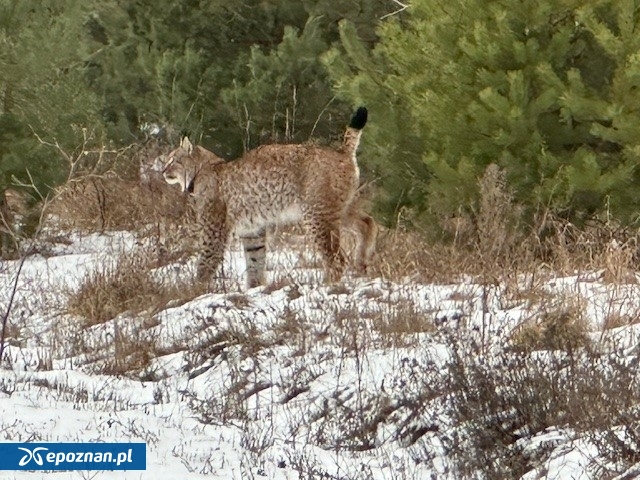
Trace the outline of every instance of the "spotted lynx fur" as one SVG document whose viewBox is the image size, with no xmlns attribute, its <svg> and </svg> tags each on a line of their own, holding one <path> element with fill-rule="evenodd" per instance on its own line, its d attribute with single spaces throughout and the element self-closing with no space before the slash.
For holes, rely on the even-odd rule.
<svg viewBox="0 0 640 480">
<path fill-rule="evenodd" d="M 178 184 L 183 192 L 191 194 L 196 200 L 202 237 L 201 252 L 197 274 L 199 280 L 206 281 L 219 270 L 231 234 L 236 234 L 243 240 L 247 265 L 247 283 L 250 288 L 264 283 L 265 259 L 265 232 L 269 226 L 302 223 L 306 234 L 311 238 L 322 255 L 329 279 L 333 281 L 342 277 L 346 262 L 340 243 L 341 231 L 345 229 L 353 231 L 357 238 L 356 268 L 361 271 L 365 269 L 373 253 L 377 231 L 376 224 L 370 216 L 361 212 L 356 204 L 359 176 L 356 153 L 362 130 L 367 120 L 367 110 L 361 106 L 353 116 L 345 132 L 343 145 L 337 149 L 308 144 L 278 144 L 262 146 L 250 151 L 238 160 L 227 162 L 199 146 L 194 146 L 186 136 L 178 148 L 169 154 L 162 174 L 169 184 Z"/>
</svg>

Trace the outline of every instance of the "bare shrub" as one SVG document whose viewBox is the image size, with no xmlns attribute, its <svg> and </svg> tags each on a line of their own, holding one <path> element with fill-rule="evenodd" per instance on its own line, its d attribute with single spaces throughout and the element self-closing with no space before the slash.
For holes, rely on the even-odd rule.
<svg viewBox="0 0 640 480">
<path fill-rule="evenodd" d="M 5 259 L 16 258 L 19 252 L 19 241 L 21 234 L 22 224 L 29 211 L 29 207 L 24 194 L 15 189 L 8 188 L 0 192 L 0 257 Z"/>
<path fill-rule="evenodd" d="M 522 240 L 522 233 L 519 225 L 521 213 L 512 200 L 512 196 L 508 189 L 504 172 L 495 164 L 490 164 L 479 181 L 480 201 L 478 210 L 475 220 L 477 237 L 474 242 L 481 262 L 489 266 L 507 266 L 514 261 L 514 254 Z"/>
<path fill-rule="evenodd" d="M 640 409 L 636 406 L 639 393 L 637 348 L 611 351 L 593 349 L 589 347 L 564 349 L 566 339 L 555 343 L 549 331 L 535 336 L 533 344 L 558 349 L 543 352 L 527 350 L 514 351 L 506 347 L 486 354 L 465 335 L 445 331 L 443 340 L 449 348 L 450 358 L 440 377 L 446 392 L 444 409 L 453 426 L 439 435 L 452 460 L 457 475 L 461 478 L 518 478 L 534 469 L 544 470 L 544 466 L 556 445 L 530 440 L 554 427 L 571 439 L 585 438 L 599 450 L 599 462 L 592 467 L 598 478 L 610 478 L 625 471 L 640 461 Z M 576 311 L 559 309 L 547 313 L 545 321 L 557 327 L 564 317 L 576 318 Z M 559 338 L 571 333 L 555 330 Z"/>
<path fill-rule="evenodd" d="M 556 391 L 557 381 L 552 383 L 554 370 L 544 362 L 539 364 L 517 356 L 501 356 L 493 362 L 479 354 L 469 355 L 454 348 L 454 360 L 449 364 L 450 386 L 452 393 L 451 414 L 457 424 L 465 428 L 453 429 L 449 440 L 458 472 L 463 478 L 470 478 L 478 472 L 483 472 L 486 478 L 520 478 L 530 466 L 517 442 L 519 438 L 532 435 L 558 423 L 566 423 L 559 400 L 560 392 Z M 558 408 L 552 405 L 558 402 Z"/>
<path fill-rule="evenodd" d="M 593 466 L 599 478 L 612 478 L 616 475 L 621 475 L 640 462 L 640 409 L 637 404 L 640 393 L 640 384 L 638 380 L 638 348 L 632 348 L 626 351 L 622 350 L 603 353 L 592 353 L 586 362 L 575 366 L 581 369 L 581 375 L 577 375 L 572 379 L 575 385 L 575 389 L 582 401 L 573 412 L 578 417 L 573 419 L 570 425 L 597 447 L 599 460 Z M 632 478 L 636 476 L 623 476 L 619 478 Z"/>
</svg>

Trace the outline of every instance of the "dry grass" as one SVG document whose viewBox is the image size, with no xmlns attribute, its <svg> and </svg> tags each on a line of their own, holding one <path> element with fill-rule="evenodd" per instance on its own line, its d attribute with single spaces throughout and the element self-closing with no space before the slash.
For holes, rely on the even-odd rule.
<svg viewBox="0 0 640 480">
<path fill-rule="evenodd" d="M 134 255 L 121 255 L 112 263 L 102 263 L 86 275 L 78 289 L 67 293 L 67 308 L 69 313 L 80 316 L 86 319 L 85 327 L 105 322 L 124 312 L 130 311 L 134 313 L 145 311 L 156 311 L 167 305 L 171 301 L 175 303 L 176 299 L 187 299 L 192 298 L 204 292 L 204 286 L 195 284 L 169 283 L 160 283 L 152 274 L 150 269 L 151 265 L 144 256 Z"/>
<path fill-rule="evenodd" d="M 514 203 L 503 174 L 495 165 L 490 165 L 478 183 L 480 198 L 475 214 L 463 213 L 453 218 L 436 218 L 438 224 L 426 230 L 414 227 L 383 230 L 378 239 L 377 254 L 371 269 L 372 274 L 395 280 L 410 278 L 426 282 L 456 282 L 464 275 L 473 276 L 483 283 L 495 283 L 524 274 L 571 275 L 581 271 L 602 271 L 605 283 L 638 283 L 636 271 L 640 257 L 639 243 L 640 234 L 636 228 L 623 227 L 610 217 L 603 220 L 594 218 L 579 227 L 544 210 L 525 223 L 521 207 Z M 434 239 L 436 229 L 445 235 Z"/>
<path fill-rule="evenodd" d="M 187 198 L 178 191 L 158 179 L 150 182 L 143 183 L 136 179 L 125 179 L 113 174 L 96 177 L 92 176 L 83 177 L 73 180 L 59 188 L 55 199 L 49 209 L 49 213 L 54 216 L 62 228 L 92 231 L 125 230 L 137 230 L 140 226 L 157 223 L 174 224 L 181 222 L 184 217 L 190 215 L 190 208 Z"/>
<path fill-rule="evenodd" d="M 602 329 L 605 330 L 613 329 L 626 326 L 635 324 L 640 323 L 640 316 L 636 315 L 624 314 L 616 313 L 612 313 L 606 316 Z"/>
<path fill-rule="evenodd" d="M 418 311 L 414 303 L 407 301 L 403 301 L 388 306 L 388 308 L 373 316 L 372 321 L 372 327 L 379 335 L 386 346 L 401 347 L 414 344 L 419 341 L 415 334 L 435 332 L 435 326 L 432 317 L 422 312 Z"/>
<path fill-rule="evenodd" d="M 114 326 L 114 354 L 106 363 L 102 368 L 102 372 L 107 375 L 131 375 L 132 373 L 142 375 L 148 380 L 153 378 L 154 373 L 148 370 L 152 359 L 158 357 L 157 339 L 145 325 L 132 332 L 128 331 L 123 331 L 116 322 Z"/>
<path fill-rule="evenodd" d="M 513 345 L 517 348 L 530 352 L 536 350 L 557 350 L 574 351 L 579 348 L 588 347 L 591 343 L 589 336 L 590 325 L 585 315 L 583 302 L 575 298 L 566 298 L 558 301 L 550 308 L 533 317 L 519 327 L 512 336 Z"/>
<path fill-rule="evenodd" d="M 195 211 L 189 198 L 165 183 L 161 173 L 151 167 L 155 157 L 162 152 L 162 148 L 152 145 L 132 150 L 129 156 L 119 157 L 113 161 L 112 167 L 101 173 L 79 173 L 65 184 L 57 188 L 53 197 L 47 206 L 47 214 L 57 228 L 64 231 L 75 230 L 86 232 L 125 230 L 136 232 L 140 238 L 152 242 L 156 250 L 158 266 L 190 254 L 193 246 Z"/>
<path fill-rule="evenodd" d="M 503 174 L 496 165 L 490 165 L 479 182 L 480 200 L 475 216 L 461 214 L 454 218 L 438 218 L 438 227 L 445 233 L 445 240 L 427 242 L 426 238 L 433 238 L 432 232 L 422 232 L 416 229 L 400 229 L 384 232 L 379 240 L 377 258 L 374 267 L 375 272 L 389 278 L 405 277 L 409 274 L 423 281 L 456 281 L 462 274 L 481 275 L 486 279 L 502 277 L 505 270 L 521 269 L 532 257 L 529 246 L 524 240 L 520 220 L 522 214 L 519 207 L 514 204 Z"/>
<path fill-rule="evenodd" d="M 367 274 L 395 280 L 410 278 L 426 282 L 455 282 L 463 275 L 477 276 L 485 283 L 492 283 L 520 273 L 545 271 L 571 274 L 578 270 L 603 270 L 605 281 L 620 283 L 636 283 L 635 268 L 638 258 L 637 231 L 622 228 L 610 219 L 605 222 L 592 221 L 580 228 L 542 211 L 527 228 L 524 223 L 522 209 L 514 202 L 503 173 L 496 165 L 490 165 L 478 182 L 480 199 L 474 215 L 462 214 L 454 218 L 438 218 L 438 229 L 446 233 L 444 238 L 435 241 L 433 232 L 412 228 L 381 229 L 376 254 Z M 189 201 L 175 189 L 165 184 L 158 172 L 150 172 L 144 181 L 128 172 L 128 177 L 109 175 L 81 177 L 60 188 L 59 193 L 49 209 L 63 226 L 92 231 L 120 229 L 134 230 L 156 242 L 159 265 L 192 253 L 192 233 L 189 228 L 195 216 Z M 314 250 L 302 239 L 300 227 L 284 227 L 270 231 L 269 248 L 273 250 L 285 246 L 303 251 L 300 266 L 307 268 L 319 268 L 316 257 L 308 257 L 308 252 Z M 353 242 L 345 235 L 345 247 L 349 252 Z M 132 163 L 144 161 L 132 158 Z M 151 155 L 145 151 L 139 155 Z"/>
</svg>

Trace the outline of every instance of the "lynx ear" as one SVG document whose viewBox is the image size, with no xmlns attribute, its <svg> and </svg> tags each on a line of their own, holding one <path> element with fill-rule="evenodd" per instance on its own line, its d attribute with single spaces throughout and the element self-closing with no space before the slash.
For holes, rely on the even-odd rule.
<svg viewBox="0 0 640 480">
<path fill-rule="evenodd" d="M 182 140 L 180 145 L 182 149 L 184 149 L 190 156 L 193 151 L 193 146 L 188 137 L 186 135 Z"/>
</svg>

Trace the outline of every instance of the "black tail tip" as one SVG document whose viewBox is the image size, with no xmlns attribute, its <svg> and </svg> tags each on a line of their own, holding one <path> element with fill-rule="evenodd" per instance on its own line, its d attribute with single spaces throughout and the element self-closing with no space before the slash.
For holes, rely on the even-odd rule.
<svg viewBox="0 0 640 480">
<path fill-rule="evenodd" d="M 351 118 L 349 125 L 349 127 L 358 130 L 360 130 L 366 125 L 368 116 L 368 111 L 366 107 L 360 106 L 356 111 Z"/>
</svg>

